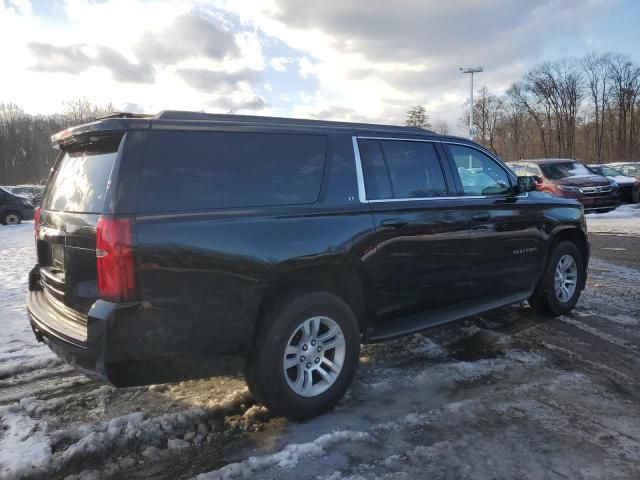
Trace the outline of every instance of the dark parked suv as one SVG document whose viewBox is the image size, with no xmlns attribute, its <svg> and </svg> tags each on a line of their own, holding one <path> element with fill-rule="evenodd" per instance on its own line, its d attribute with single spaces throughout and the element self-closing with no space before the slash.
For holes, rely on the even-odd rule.
<svg viewBox="0 0 640 480">
<path fill-rule="evenodd" d="M 7 225 L 19 224 L 24 220 L 30 220 L 34 218 L 34 207 L 31 201 L 27 198 L 13 193 L 6 188 L 0 187 L 0 223 Z"/>
<path fill-rule="evenodd" d="M 52 138 L 60 154 L 51 174 L 36 225 L 38 263 L 30 273 L 27 305 L 34 334 L 67 361 L 119 387 L 243 371 L 254 397 L 277 413 L 298 420 L 332 408 L 348 388 L 358 363 L 360 343 L 388 340 L 526 299 L 536 309 L 558 315 L 572 310 L 584 286 L 589 253 L 584 216 L 580 203 L 535 192 L 532 178 L 516 176 L 488 151 L 471 141 L 406 127 L 165 111 L 155 116 L 118 115 L 64 131 Z"/>
</svg>

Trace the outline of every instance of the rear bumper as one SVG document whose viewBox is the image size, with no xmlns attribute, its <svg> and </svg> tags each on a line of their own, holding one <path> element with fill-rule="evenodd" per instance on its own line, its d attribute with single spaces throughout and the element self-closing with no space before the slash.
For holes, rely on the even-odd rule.
<svg viewBox="0 0 640 480">
<path fill-rule="evenodd" d="M 113 383 L 109 378 L 105 369 L 104 350 L 104 326 L 106 319 L 93 316 L 90 329 L 88 320 L 86 326 L 83 326 L 73 319 L 65 315 L 57 309 L 53 307 L 43 291 L 32 291 L 27 294 L 26 302 L 30 323 L 37 340 L 46 343 L 54 353 L 66 362 L 75 366 L 90 376 L 101 381 Z M 89 337 L 89 331 L 91 331 L 91 341 Z"/>
<path fill-rule="evenodd" d="M 31 326 L 37 340 L 45 343 L 64 361 L 75 366 L 94 379 L 119 387 L 178 381 L 193 378 L 243 373 L 245 356 L 194 349 L 177 348 L 170 335 L 163 335 L 164 325 L 162 321 L 163 316 L 143 302 L 120 304 L 97 300 L 83 321 L 62 312 L 48 298 L 45 292 L 37 289 L 38 283 L 34 276 L 38 276 L 37 267 L 32 270 L 29 283 L 31 291 L 27 295 L 26 302 Z"/>
</svg>

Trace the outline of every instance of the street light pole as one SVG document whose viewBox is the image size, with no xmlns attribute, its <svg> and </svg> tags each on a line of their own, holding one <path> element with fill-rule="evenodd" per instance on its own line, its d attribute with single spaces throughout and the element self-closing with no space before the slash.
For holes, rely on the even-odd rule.
<svg viewBox="0 0 640 480">
<path fill-rule="evenodd" d="M 473 121 L 474 101 L 473 102 L 474 90 L 473 84 L 474 78 L 474 73 L 478 73 L 483 72 L 483 67 L 470 67 L 468 68 L 460 68 L 460 71 L 465 74 L 470 73 L 470 101 L 469 124 L 469 139 L 473 139 L 474 133 L 473 125 Z"/>
</svg>

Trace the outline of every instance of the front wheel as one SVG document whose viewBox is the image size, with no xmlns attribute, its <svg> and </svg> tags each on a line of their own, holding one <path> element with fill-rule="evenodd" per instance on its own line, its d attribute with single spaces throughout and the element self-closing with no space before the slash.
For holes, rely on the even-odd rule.
<svg viewBox="0 0 640 480">
<path fill-rule="evenodd" d="M 0 222 L 4 225 L 13 225 L 20 224 L 22 220 L 21 216 L 18 212 L 10 211 L 6 213 L 0 218 Z"/>
<path fill-rule="evenodd" d="M 264 404 L 272 413 L 296 420 L 310 418 L 330 409 L 341 399 L 352 381 L 359 359 L 360 338 L 357 320 L 348 305 L 338 297 L 328 292 L 312 292 L 289 297 L 276 304 L 262 319 L 247 366 L 246 381 L 256 400 Z"/>
<path fill-rule="evenodd" d="M 542 313 L 552 314 L 556 316 L 568 313 L 573 309 L 579 298 L 585 279 L 585 268 L 582 254 L 574 242 L 562 241 L 552 250 L 544 275 L 529 302 L 533 308 Z"/>
</svg>

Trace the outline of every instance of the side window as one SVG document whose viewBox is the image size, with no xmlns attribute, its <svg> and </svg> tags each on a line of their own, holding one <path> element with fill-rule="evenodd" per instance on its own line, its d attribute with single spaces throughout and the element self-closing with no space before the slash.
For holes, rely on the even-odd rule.
<svg viewBox="0 0 640 480">
<path fill-rule="evenodd" d="M 371 200 L 392 198 L 392 194 L 388 171 L 381 149 L 380 144 L 377 140 L 359 140 L 358 143 L 361 156 L 366 195 L 367 199 Z"/>
<path fill-rule="evenodd" d="M 537 166 L 529 164 L 527 166 L 526 175 L 529 176 L 541 176 L 541 174 Z"/>
<path fill-rule="evenodd" d="M 493 159 L 476 149 L 464 146 L 450 144 L 449 148 L 454 160 L 458 174 L 462 184 L 465 196 L 474 196 L 503 195 L 508 193 L 510 185 L 509 177 L 506 171 Z"/>
<path fill-rule="evenodd" d="M 397 141 L 380 141 L 381 146 L 388 168 L 391 181 L 393 197 L 397 199 L 412 198 L 425 198 L 447 196 L 447 190 L 443 172 L 434 145 L 429 142 Z"/>
<path fill-rule="evenodd" d="M 316 201 L 319 194 L 325 161 L 326 137 L 313 135 L 225 132 L 150 132 L 145 156 L 138 202 L 140 212 L 173 211 L 222 208 L 298 204 L 308 204 Z"/>
<path fill-rule="evenodd" d="M 403 141 L 399 140 L 360 140 L 359 145 L 362 158 L 367 199 L 371 200 L 392 198 L 397 199 L 441 197 L 448 194 L 444 176 L 434 145 L 428 142 Z"/>
</svg>

